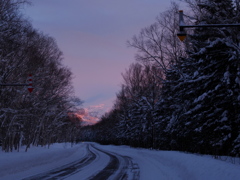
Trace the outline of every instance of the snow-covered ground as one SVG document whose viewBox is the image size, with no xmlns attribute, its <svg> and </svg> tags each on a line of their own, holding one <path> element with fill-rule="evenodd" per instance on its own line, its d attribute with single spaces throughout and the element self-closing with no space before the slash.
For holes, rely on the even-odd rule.
<svg viewBox="0 0 240 180">
<path fill-rule="evenodd" d="M 234 164 L 224 161 L 214 159 L 209 156 L 203 156 L 173 151 L 161 151 L 132 148 L 125 146 L 112 146 L 114 145 L 103 146 L 95 143 L 91 143 L 93 146 L 89 149 L 95 154 L 97 154 L 97 158 L 86 166 L 85 170 L 80 171 L 71 176 L 70 176 L 65 179 L 84 179 L 88 174 L 100 171 L 107 165 L 110 158 L 105 154 L 93 148 L 94 147 L 105 152 L 115 152 L 112 154 L 124 155 L 121 157 L 128 157 L 132 158 L 133 163 L 136 164 L 140 171 L 140 179 L 147 180 L 162 179 L 166 180 L 170 179 L 175 180 L 179 179 L 190 180 L 240 180 L 240 164 L 239 160 Z M 19 152 L 8 153 L 0 152 L 0 180 L 10 180 L 21 179 L 41 173 L 51 170 L 80 159 L 84 157 L 89 153 L 88 148 L 88 143 L 80 143 L 71 147 L 71 144 L 53 144 L 49 149 L 45 147 L 31 147 L 28 152 L 24 152 L 24 148 Z"/>
</svg>

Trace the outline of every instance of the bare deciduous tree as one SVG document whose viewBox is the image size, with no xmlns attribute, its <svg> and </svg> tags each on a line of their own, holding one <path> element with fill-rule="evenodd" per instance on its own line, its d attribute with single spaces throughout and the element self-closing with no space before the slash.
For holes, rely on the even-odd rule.
<svg viewBox="0 0 240 180">
<path fill-rule="evenodd" d="M 155 23 L 141 30 L 140 34 L 138 36 L 134 36 L 131 41 L 128 41 L 128 45 L 137 49 L 138 51 L 136 56 L 136 60 L 145 63 L 150 63 L 166 71 L 171 65 L 176 63 L 179 57 L 186 55 L 185 52 L 184 44 L 177 39 L 177 34 L 179 30 L 178 25 L 178 6 L 176 3 L 172 3 L 172 5 L 170 9 L 160 14 L 157 18 Z"/>
</svg>

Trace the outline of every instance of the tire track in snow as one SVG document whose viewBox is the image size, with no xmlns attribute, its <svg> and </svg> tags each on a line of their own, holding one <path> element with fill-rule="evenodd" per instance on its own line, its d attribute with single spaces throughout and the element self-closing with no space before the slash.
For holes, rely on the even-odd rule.
<svg viewBox="0 0 240 180">
<path fill-rule="evenodd" d="M 138 180 L 139 178 L 139 168 L 137 164 L 133 162 L 131 158 L 127 156 L 123 156 L 112 152 L 108 152 L 99 149 L 94 146 L 91 145 L 93 148 L 109 156 L 110 158 L 110 160 L 108 164 L 103 170 L 96 174 L 91 177 L 90 176 L 90 180 L 98 180 L 102 179 L 107 180 L 105 179 L 118 180 L 126 180 L 124 179 Z"/>
<path fill-rule="evenodd" d="M 45 180 L 52 179 L 50 180 L 59 179 L 57 180 L 62 179 L 69 177 L 71 175 L 78 173 L 82 168 L 91 163 L 96 159 L 97 155 L 90 150 L 89 147 L 89 143 L 86 148 L 87 148 L 88 153 L 82 158 L 79 160 L 55 169 L 51 170 L 47 172 L 36 175 L 26 178 L 22 179 L 25 180 Z"/>
</svg>

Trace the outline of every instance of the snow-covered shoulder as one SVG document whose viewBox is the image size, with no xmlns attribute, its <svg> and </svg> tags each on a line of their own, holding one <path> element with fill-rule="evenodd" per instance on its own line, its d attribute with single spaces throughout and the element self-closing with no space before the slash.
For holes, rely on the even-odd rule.
<svg viewBox="0 0 240 180">
<path fill-rule="evenodd" d="M 72 162 L 77 159 L 78 159 L 86 154 L 86 145 L 83 143 L 72 146 L 70 143 L 61 143 L 57 144 L 50 145 L 50 148 L 44 147 L 32 147 L 25 153 L 25 147 L 21 147 L 20 152 L 14 152 L 8 153 L 0 151 L 0 180 L 15 179 L 19 179 L 34 175 L 39 173 L 53 169 L 68 163 Z"/>
<path fill-rule="evenodd" d="M 127 146 L 115 146 L 111 145 L 105 146 L 99 145 L 99 148 L 114 152 L 123 155 L 131 157 L 137 163 L 140 168 L 140 179 L 144 180 L 146 179 L 150 180 L 167 179 L 171 179 L 178 180 L 176 179 L 193 180 L 211 180 L 215 179 L 220 180 L 239 180 L 240 176 L 240 163 L 233 164 L 229 162 L 216 159 L 214 159 L 210 156 L 204 156 L 193 154 L 189 154 L 181 152 L 175 151 L 164 151 L 150 150 L 138 148 L 131 148 Z"/>
</svg>

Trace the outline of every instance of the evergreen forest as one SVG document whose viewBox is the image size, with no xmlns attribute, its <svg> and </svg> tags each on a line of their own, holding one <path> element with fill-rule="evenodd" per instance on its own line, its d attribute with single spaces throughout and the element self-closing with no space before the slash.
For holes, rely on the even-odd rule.
<svg viewBox="0 0 240 180">
<path fill-rule="evenodd" d="M 178 20 L 179 7 L 176 3 L 172 3 L 170 8 L 158 16 L 153 24 L 144 28 L 128 42 L 129 46 L 137 50 L 135 61 L 122 75 L 123 82 L 119 91 L 116 95 L 114 106 L 111 111 L 102 116 L 101 121 L 93 126 L 82 127 L 79 136 L 81 140 L 98 142 L 104 144 L 131 145 L 129 146 L 167 150 L 174 150 L 204 154 L 238 156 L 240 155 L 240 27 L 198 27 L 190 29 L 185 29 L 188 37 L 182 42 L 176 37 L 179 31 Z M 184 0 L 188 7 L 184 12 L 184 19 L 186 24 L 195 25 L 220 24 L 240 24 L 240 0 Z"/>
</svg>

